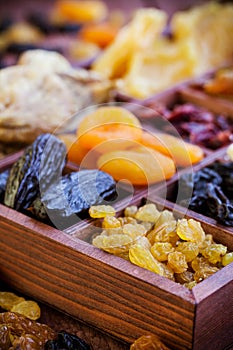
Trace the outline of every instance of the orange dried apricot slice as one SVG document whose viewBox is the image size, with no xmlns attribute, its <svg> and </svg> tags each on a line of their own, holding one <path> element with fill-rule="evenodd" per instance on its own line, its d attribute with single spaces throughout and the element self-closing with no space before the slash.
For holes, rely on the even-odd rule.
<svg viewBox="0 0 233 350">
<path fill-rule="evenodd" d="M 107 17 L 108 9 L 106 5 L 103 1 L 95 0 L 77 1 L 79 0 L 58 0 L 55 4 L 55 11 L 61 15 L 64 19 L 77 22 L 82 23 L 93 21 L 100 21 Z"/>
<path fill-rule="evenodd" d="M 77 132 L 77 136 L 82 147 L 89 149 L 94 148 L 98 146 L 98 151 L 102 153 L 113 150 L 124 149 L 132 145 L 132 141 L 138 141 L 141 139 L 142 131 L 141 125 L 137 117 L 125 108 L 116 106 L 103 106 L 90 113 L 83 118 L 80 123 Z"/>
<path fill-rule="evenodd" d="M 67 151 L 67 157 L 68 161 L 89 169 L 97 167 L 96 162 L 100 154 L 99 154 L 93 150 L 89 150 L 83 147 L 80 143 L 76 136 L 77 135 L 69 134 L 62 134 L 58 137 L 65 143 Z"/>
<path fill-rule="evenodd" d="M 121 180 L 126 179 L 130 182 L 135 185 L 147 185 L 153 183 L 159 182 L 172 177 L 175 173 L 175 167 L 174 163 L 172 159 L 158 152 L 148 148 L 144 147 L 140 147 L 133 149 L 129 150 L 115 151 L 109 152 L 101 155 L 97 162 L 98 166 L 101 170 L 106 172 L 113 176 L 114 180 Z"/>
<path fill-rule="evenodd" d="M 109 45 L 114 39 L 119 29 L 107 22 L 101 22 L 103 23 L 99 23 L 90 25 L 84 27 L 79 34 L 82 40 L 94 43 L 95 44 L 102 48 L 103 48 Z"/>
<path fill-rule="evenodd" d="M 198 162 L 203 159 L 204 155 L 203 150 L 199 146 L 188 143 L 184 141 L 180 138 L 167 134 L 159 133 L 151 133 L 143 130 L 141 143 L 144 145 L 160 152 L 167 156 L 172 158 L 177 166 L 180 166 L 184 167 L 189 166 Z"/>
</svg>

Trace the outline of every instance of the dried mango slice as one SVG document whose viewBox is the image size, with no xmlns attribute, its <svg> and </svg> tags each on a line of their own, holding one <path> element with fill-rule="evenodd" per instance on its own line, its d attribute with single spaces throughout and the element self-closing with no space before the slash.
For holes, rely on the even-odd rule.
<svg viewBox="0 0 233 350">
<path fill-rule="evenodd" d="M 155 9 L 141 9 L 136 12 L 131 22 L 120 30 L 114 41 L 93 64 L 92 69 L 107 78 L 118 78 L 123 76 L 126 72 L 131 63 L 131 60 L 135 53 L 146 48 L 145 47 L 151 46 L 151 42 L 154 41 L 158 34 L 161 32 L 165 25 L 167 20 L 167 16 L 165 12 Z"/>
</svg>

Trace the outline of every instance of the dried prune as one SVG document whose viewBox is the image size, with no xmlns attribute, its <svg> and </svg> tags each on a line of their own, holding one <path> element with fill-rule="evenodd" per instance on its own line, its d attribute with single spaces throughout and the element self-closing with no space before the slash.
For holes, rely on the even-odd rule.
<svg viewBox="0 0 233 350">
<path fill-rule="evenodd" d="M 66 161 L 66 148 L 63 142 L 53 135 L 51 134 L 42 134 L 28 147 L 26 149 L 22 156 L 13 164 L 7 181 L 4 199 L 4 204 L 17 210 L 21 210 L 28 208 L 39 195 L 44 193 L 51 184 L 58 181 L 59 177 L 60 177 Z"/>
<path fill-rule="evenodd" d="M 32 210 L 35 216 L 43 220 L 49 217 L 52 223 L 54 223 L 56 227 L 62 228 L 76 223 L 87 211 L 91 206 L 103 203 L 105 201 L 116 199 L 116 184 L 112 177 L 106 173 L 98 170 L 81 170 L 77 172 L 72 172 L 62 177 L 59 182 L 54 184 L 43 194 L 41 198 L 37 198 L 32 205 Z"/>
<path fill-rule="evenodd" d="M 182 197 L 184 198 L 178 200 L 180 205 L 184 205 L 186 206 L 189 201 L 189 209 L 205 215 L 215 219 L 220 223 L 229 226 L 233 226 L 233 196 L 233 162 L 226 163 L 216 162 L 210 166 L 200 170 L 193 174 L 186 174 L 182 175 L 179 184 L 182 189 Z M 185 195 L 192 193 L 191 199 Z"/>
<path fill-rule="evenodd" d="M 45 344 L 45 350 L 89 350 L 91 349 L 89 345 L 83 340 L 79 337 L 77 336 L 64 331 L 60 331 L 57 335 L 56 339 L 47 341 Z"/>
<path fill-rule="evenodd" d="M 2 203 L 3 202 L 6 188 L 7 181 L 10 171 L 8 168 L 7 170 L 1 173 L 0 176 L 0 203 Z"/>
</svg>

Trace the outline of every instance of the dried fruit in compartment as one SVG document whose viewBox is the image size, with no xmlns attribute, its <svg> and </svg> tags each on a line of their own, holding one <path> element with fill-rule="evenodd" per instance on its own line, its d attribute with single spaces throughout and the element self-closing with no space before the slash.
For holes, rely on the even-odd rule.
<svg viewBox="0 0 233 350">
<path fill-rule="evenodd" d="M 89 150 L 95 148 L 95 150 L 101 153 L 109 152 L 110 151 L 126 149 L 127 147 L 132 146 L 132 142 L 136 142 L 140 140 L 142 133 L 141 124 L 135 115 L 126 109 L 118 106 L 104 106 L 98 108 L 84 117 L 79 124 L 77 132 L 78 141 L 81 146 Z"/>
<path fill-rule="evenodd" d="M 8 168 L 7 170 L 6 170 L 0 174 L 0 203 L 2 203 L 3 202 L 6 188 L 7 181 L 10 171 Z"/>
<path fill-rule="evenodd" d="M 65 331 L 59 331 L 55 339 L 51 340 L 49 340 L 45 343 L 44 350 L 91 350 L 90 346 L 82 339 L 79 337 L 75 335 L 69 333 Z"/>
<path fill-rule="evenodd" d="M 169 350 L 169 348 L 162 343 L 162 342 L 156 335 L 152 334 L 147 334 L 149 335 L 143 335 L 134 341 L 135 342 L 131 344 L 130 349 L 131 350 Z"/>
<path fill-rule="evenodd" d="M 155 204 L 151 203 L 143 206 L 136 210 L 135 206 L 125 208 L 124 213 L 133 215 L 133 217 L 128 216 L 115 218 L 118 224 L 122 224 L 116 227 L 114 221 L 106 227 L 102 224 L 103 231 L 93 238 L 92 242 L 94 246 L 125 259 L 128 260 L 134 264 L 181 284 L 190 289 L 191 289 L 198 283 L 207 278 L 228 264 L 232 262 L 232 253 L 228 251 L 226 246 L 215 243 L 211 234 L 206 234 L 198 221 L 191 219 L 175 219 L 172 212 L 165 210 L 159 212 Z M 125 223 L 125 220 L 131 219 L 130 223 Z"/>
<path fill-rule="evenodd" d="M 55 332 L 48 326 L 29 319 L 23 316 L 16 313 L 10 312 L 6 312 L 4 313 L 0 313 L 0 320 L 1 330 L 3 337 L 0 338 L 0 349 L 6 349 L 6 344 L 9 344 L 9 338 L 12 346 L 13 344 L 13 348 L 19 348 L 23 350 L 29 349 L 29 345 L 31 350 L 33 345 L 34 350 L 44 350 L 44 344 L 49 340 L 55 338 Z"/>
<path fill-rule="evenodd" d="M 61 177 L 60 181 L 51 185 L 41 198 L 37 198 L 32 205 L 32 210 L 35 216 L 43 220 L 49 217 L 52 223 L 53 223 L 58 227 L 63 228 L 79 221 L 82 217 L 92 205 L 97 205 L 104 202 L 104 200 L 109 201 L 115 199 L 116 195 L 116 191 L 115 182 L 111 176 L 101 171 L 95 170 L 81 170 L 77 172 L 72 172 Z"/>
<path fill-rule="evenodd" d="M 0 292 L 0 307 L 6 310 L 10 311 L 14 305 L 15 305 L 25 300 L 23 297 L 20 297 L 14 293 L 8 292 L 2 292 L 4 291 Z"/>
<path fill-rule="evenodd" d="M 202 160 L 204 156 L 204 152 L 199 146 L 186 142 L 180 138 L 168 134 L 162 133 L 151 133 L 144 131 L 142 135 L 142 138 L 141 142 L 144 146 L 149 147 L 173 159 L 176 165 L 184 167 L 190 166 Z"/>
<path fill-rule="evenodd" d="M 32 320 L 36 320 L 40 317 L 41 311 L 40 313 L 40 308 L 37 302 L 30 300 L 26 300 L 22 297 L 17 296 L 15 293 L 9 292 L 0 292 L 0 307 L 3 309 L 19 314 Z"/>
<path fill-rule="evenodd" d="M 187 202 L 189 204 L 189 208 L 192 210 L 210 217 L 216 220 L 220 223 L 227 226 L 233 226 L 233 206 L 232 202 L 233 198 L 233 162 L 224 163 L 216 162 L 211 165 L 192 174 L 185 174 L 180 176 L 179 185 L 182 189 L 183 198 L 179 200 L 179 204 L 187 206 Z M 186 196 L 190 196 L 192 192 L 192 198 Z"/>
<path fill-rule="evenodd" d="M 31 206 L 32 203 L 38 196 L 46 191 L 50 185 L 57 182 L 62 173 L 66 160 L 66 149 L 64 143 L 51 134 L 42 134 L 29 146 L 27 148 L 22 156 L 12 166 L 7 182 L 4 200 L 4 204 L 17 210 L 25 209 Z"/>
<path fill-rule="evenodd" d="M 26 301 L 23 301 L 14 305 L 11 309 L 12 312 L 18 313 L 32 320 L 36 320 L 40 318 L 41 313 L 40 312 L 40 308 L 38 304 L 34 301 L 28 300 L 24 300 Z"/>
<path fill-rule="evenodd" d="M 164 155 L 157 151 L 150 149 L 146 147 L 140 146 L 141 147 L 133 148 L 128 150 L 116 151 L 108 152 L 99 157 L 97 164 L 100 169 L 112 175 L 116 180 L 120 180 L 124 179 L 128 180 L 131 184 L 136 185 L 140 185 L 144 186 L 150 184 L 155 183 L 169 179 L 174 175 L 176 170 L 175 165 L 172 159 Z"/>
</svg>

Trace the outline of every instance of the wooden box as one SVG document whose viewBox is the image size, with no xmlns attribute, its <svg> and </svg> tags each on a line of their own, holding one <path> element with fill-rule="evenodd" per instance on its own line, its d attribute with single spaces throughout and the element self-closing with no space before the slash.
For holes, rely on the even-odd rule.
<svg viewBox="0 0 233 350">
<path fill-rule="evenodd" d="M 233 348 L 232 318 L 233 306 L 231 295 L 233 291 L 233 263 L 227 266 L 190 290 L 183 286 L 168 279 L 136 266 L 125 260 L 102 251 L 91 245 L 91 239 L 97 228 L 89 221 L 84 221 L 63 231 L 58 230 L 0 204 L 0 258 L 1 280 L 7 283 L 10 287 L 22 292 L 71 316 L 129 344 L 141 335 L 153 333 L 159 336 L 166 345 L 173 349 L 191 349 L 198 350 L 205 349 L 220 350 Z M 205 217 L 199 216 L 199 220 L 207 233 L 211 233 L 216 241 L 227 245 L 229 250 L 233 251 L 233 232 L 208 221 Z M 173 204 L 160 196 L 163 186 L 159 185 L 150 195 L 150 199 L 162 208 L 170 208 L 178 216 L 193 217 L 193 212 L 182 213 L 182 208 L 173 208 Z M 145 190 L 135 196 L 130 202 L 127 197 L 123 199 L 117 204 L 118 210 L 123 209 L 130 203 L 140 205 L 145 198 Z M 2 170 L 11 165 L 14 157 L 9 157 L 0 164 Z"/>
</svg>

